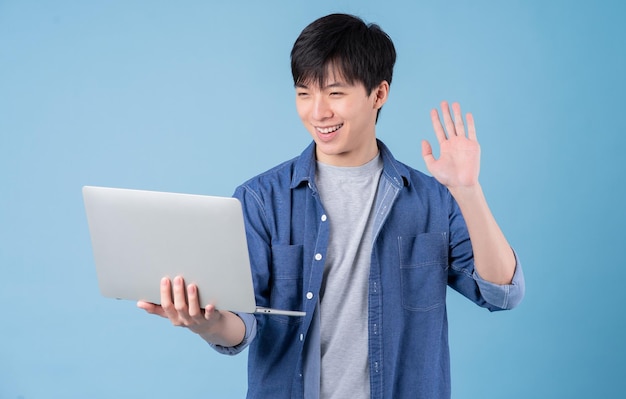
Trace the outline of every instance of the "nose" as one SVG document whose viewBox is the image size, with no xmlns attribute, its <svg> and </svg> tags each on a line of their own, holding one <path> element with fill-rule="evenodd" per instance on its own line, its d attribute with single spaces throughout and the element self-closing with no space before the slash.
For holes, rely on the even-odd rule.
<svg viewBox="0 0 626 399">
<path fill-rule="evenodd" d="M 328 103 L 327 99 L 323 96 L 316 96 L 313 106 L 313 115 L 312 115 L 314 119 L 320 121 L 332 117 L 332 111 Z"/>
</svg>

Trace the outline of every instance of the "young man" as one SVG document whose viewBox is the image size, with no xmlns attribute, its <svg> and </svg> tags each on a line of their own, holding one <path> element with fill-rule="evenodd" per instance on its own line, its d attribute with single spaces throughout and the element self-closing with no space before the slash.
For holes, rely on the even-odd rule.
<svg viewBox="0 0 626 399">
<path fill-rule="evenodd" d="M 478 181 L 480 151 L 471 114 L 467 114 L 467 134 L 459 105 L 442 103 L 443 128 L 437 110 L 430 113 L 440 149 L 440 158 L 434 159 L 430 143 L 422 142 L 422 154 L 432 178 L 395 160 L 385 145 L 376 139 L 375 127 L 379 112 L 388 98 L 396 52 L 390 39 L 377 25 L 367 25 L 354 16 L 335 14 L 318 19 L 305 28 L 294 44 L 291 56 L 297 111 L 314 142 L 298 156 L 242 184 L 234 193 L 243 205 L 257 304 L 261 306 L 306 311 L 306 317 L 236 314 L 198 305 L 196 286 L 186 286 L 181 277 L 161 281 L 162 305 L 141 302 L 137 305 L 149 312 L 169 318 L 174 325 L 185 326 L 202 337 L 221 353 L 235 354 L 249 346 L 249 398 L 450 398 L 450 376 L 445 298 L 448 285 L 477 304 L 490 310 L 510 309 L 520 302 L 524 293 L 523 275 L 515 256 L 489 210 Z"/>
</svg>

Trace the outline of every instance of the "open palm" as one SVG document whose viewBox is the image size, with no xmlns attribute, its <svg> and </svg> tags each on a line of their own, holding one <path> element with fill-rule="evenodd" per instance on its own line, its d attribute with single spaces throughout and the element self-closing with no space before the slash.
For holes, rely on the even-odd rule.
<svg viewBox="0 0 626 399">
<path fill-rule="evenodd" d="M 445 131 L 436 108 L 430 112 L 434 130 L 440 147 L 440 155 L 438 159 L 433 156 L 432 147 L 426 139 L 422 143 L 422 155 L 429 171 L 439 182 L 449 188 L 469 187 L 477 184 L 480 167 L 480 147 L 477 140 L 473 117 L 469 112 L 466 116 L 468 126 L 466 134 L 459 103 L 453 103 L 452 108 L 454 115 L 454 120 L 447 102 L 443 101 L 441 105 Z"/>
</svg>

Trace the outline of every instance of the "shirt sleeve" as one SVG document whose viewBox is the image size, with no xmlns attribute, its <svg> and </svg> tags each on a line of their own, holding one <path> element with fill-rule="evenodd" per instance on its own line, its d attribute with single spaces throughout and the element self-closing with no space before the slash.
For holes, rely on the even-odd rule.
<svg viewBox="0 0 626 399">
<path fill-rule="evenodd" d="M 256 335 L 257 329 L 257 322 L 256 318 L 253 314 L 247 313 L 243 313 L 235 312 L 235 314 L 241 318 L 244 323 L 245 327 L 245 333 L 244 338 L 241 343 L 235 346 L 231 347 L 227 347 L 210 343 L 209 342 L 210 346 L 218 352 L 222 354 L 231 355 L 235 355 L 243 351 L 253 340 Z"/>
<path fill-rule="evenodd" d="M 499 285 L 485 280 L 474 270 L 473 276 L 485 301 L 492 305 L 496 306 L 502 309 L 511 309 L 517 306 L 523 298 L 525 293 L 525 282 L 523 272 L 517 255 L 513 249 L 516 264 L 513 278 L 510 284 Z"/>
</svg>

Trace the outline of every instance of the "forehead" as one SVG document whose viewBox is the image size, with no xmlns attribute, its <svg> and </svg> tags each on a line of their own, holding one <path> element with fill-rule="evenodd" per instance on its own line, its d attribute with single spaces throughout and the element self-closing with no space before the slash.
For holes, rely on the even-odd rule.
<svg viewBox="0 0 626 399">
<path fill-rule="evenodd" d="M 306 87 L 310 88 L 314 87 L 320 89 L 330 86 L 334 86 L 338 84 L 345 86 L 357 86 L 359 82 L 349 81 L 340 66 L 330 61 L 327 65 L 322 68 L 305 71 L 296 84 L 297 87 Z"/>
</svg>

